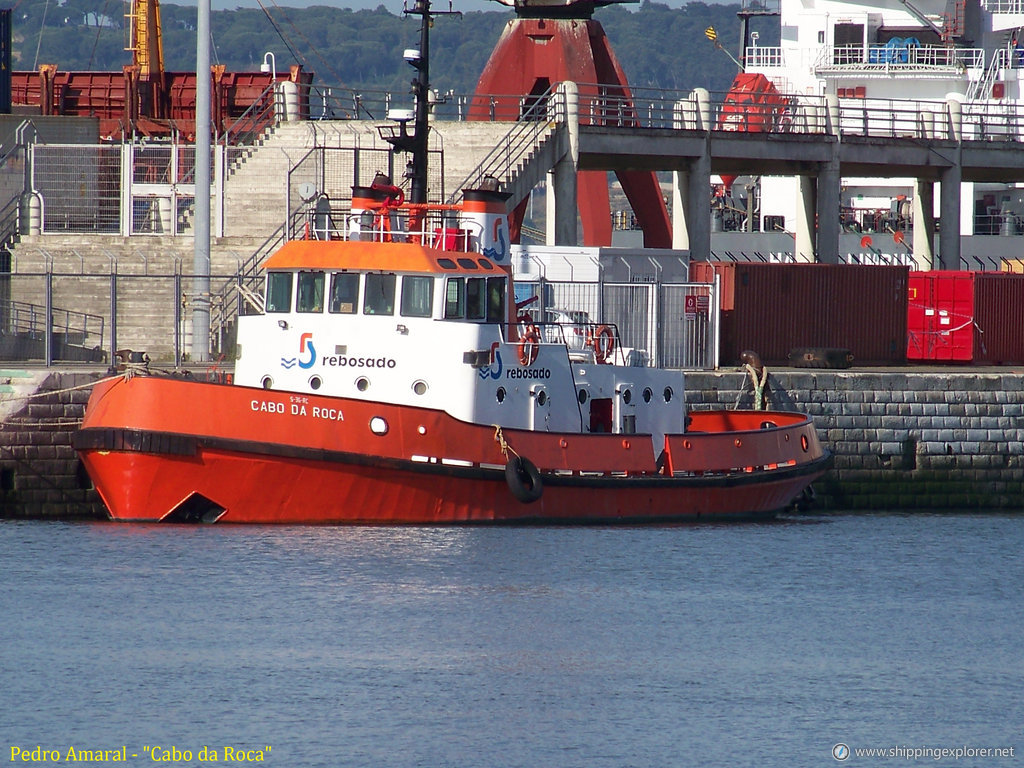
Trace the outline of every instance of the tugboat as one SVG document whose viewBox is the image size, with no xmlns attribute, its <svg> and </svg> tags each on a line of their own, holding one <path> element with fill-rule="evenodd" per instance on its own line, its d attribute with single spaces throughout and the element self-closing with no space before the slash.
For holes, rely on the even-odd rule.
<svg viewBox="0 0 1024 768">
<path fill-rule="evenodd" d="M 200 381 L 172 374 L 106 378 L 95 385 L 74 444 L 113 520 L 128 521 L 316 524 L 323 523 L 621 523 L 753 518 L 775 515 L 798 499 L 831 462 L 806 414 L 765 411 L 687 411 L 683 372 L 628 365 L 614 324 L 539 323 L 514 299 L 505 194 L 492 189 L 466 190 L 461 206 L 426 203 L 426 41 L 430 2 L 418 0 L 422 24 L 415 132 L 394 137 L 395 147 L 413 153 L 410 200 L 384 177 L 354 191 L 347 226 L 328 239 L 290 240 L 264 262 L 264 290 L 253 298 L 254 312 L 240 316 L 232 381 Z"/>
</svg>

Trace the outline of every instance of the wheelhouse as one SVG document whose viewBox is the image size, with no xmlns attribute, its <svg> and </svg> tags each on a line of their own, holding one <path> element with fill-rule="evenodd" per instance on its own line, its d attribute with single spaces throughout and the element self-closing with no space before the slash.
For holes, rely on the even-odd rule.
<svg viewBox="0 0 1024 768">
<path fill-rule="evenodd" d="M 477 254 L 440 251 L 414 244 L 389 244 L 386 259 L 376 243 L 291 241 L 266 261 L 265 313 L 270 314 L 303 314 L 354 315 L 451 320 L 501 324 L 508 319 L 508 273 L 485 257 Z"/>
</svg>

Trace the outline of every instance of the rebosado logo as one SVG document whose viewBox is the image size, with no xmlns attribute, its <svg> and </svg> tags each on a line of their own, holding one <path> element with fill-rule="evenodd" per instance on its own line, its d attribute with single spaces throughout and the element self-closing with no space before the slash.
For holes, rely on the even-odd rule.
<svg viewBox="0 0 1024 768">
<path fill-rule="evenodd" d="M 297 357 L 289 358 L 281 357 L 281 366 L 286 369 L 291 369 L 298 363 L 299 367 L 303 369 L 308 369 L 312 367 L 316 360 L 316 352 L 312 340 L 313 334 L 308 332 L 300 335 L 299 356 L 308 354 L 308 359 L 300 361 Z"/>
</svg>

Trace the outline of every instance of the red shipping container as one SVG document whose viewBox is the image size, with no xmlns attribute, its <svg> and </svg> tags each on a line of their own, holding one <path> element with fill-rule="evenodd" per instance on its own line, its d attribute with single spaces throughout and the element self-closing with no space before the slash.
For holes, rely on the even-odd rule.
<svg viewBox="0 0 1024 768">
<path fill-rule="evenodd" d="M 908 333 L 907 356 L 910 360 L 965 362 L 979 364 L 1024 364 L 1024 275 L 1001 272 L 931 271 L 911 273 L 908 291 Z"/>
<path fill-rule="evenodd" d="M 901 364 L 906 360 L 908 268 L 887 266 L 710 262 L 691 262 L 691 280 L 710 283 L 716 274 L 720 275 L 722 319 L 720 358 L 726 366 L 737 360 L 744 349 L 756 351 L 767 364 L 790 365 L 789 354 L 793 348 L 806 347 L 850 349 L 857 365 Z"/>
<path fill-rule="evenodd" d="M 911 361 L 972 361 L 974 356 L 974 273 L 965 271 L 910 272 L 908 287 L 907 359 Z"/>
</svg>

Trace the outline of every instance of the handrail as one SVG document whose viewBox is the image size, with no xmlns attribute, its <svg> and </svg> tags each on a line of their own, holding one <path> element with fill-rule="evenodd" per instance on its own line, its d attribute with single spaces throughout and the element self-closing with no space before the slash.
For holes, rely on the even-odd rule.
<svg viewBox="0 0 1024 768">
<path fill-rule="evenodd" d="M 226 146 L 253 144 L 265 130 L 276 122 L 277 101 L 276 96 L 278 83 L 275 81 L 270 83 L 252 103 L 225 131 L 219 142 Z"/>
<path fill-rule="evenodd" d="M 463 189 L 476 187 L 487 177 L 496 178 L 506 186 L 513 180 L 515 166 L 544 140 L 558 122 L 564 122 L 566 114 L 565 96 L 553 85 L 538 97 L 530 97 L 534 102 L 506 134 L 468 175 L 461 183 L 457 184 L 448 198 L 448 203 L 454 203 L 462 193 Z"/>
<path fill-rule="evenodd" d="M 3 334 L 26 333 L 35 336 L 41 336 L 46 332 L 46 306 L 27 302 L 5 299 L 0 301 L 0 314 L 3 318 Z M 67 337 L 80 335 L 83 342 L 92 336 L 97 336 L 101 346 L 103 337 L 105 318 L 101 315 L 54 307 L 51 311 L 50 330 L 62 330 Z"/>
<path fill-rule="evenodd" d="M 431 102 L 431 117 L 436 120 L 482 120 L 513 123 L 507 135 L 463 183 L 472 184 L 486 173 L 508 181 L 508 175 L 547 125 L 544 120 L 530 120 L 531 110 L 546 104 L 564 110 L 557 83 L 543 94 L 531 96 L 490 94 L 460 95 L 449 93 Z M 682 128 L 694 128 L 690 112 L 696 109 L 692 91 L 631 86 L 578 83 L 580 126 L 617 126 L 638 129 L 679 129 L 682 110 Z M 897 58 L 906 53 L 907 61 L 869 63 L 873 53 L 884 58 L 894 53 L 891 49 L 827 48 L 817 66 L 885 71 L 901 67 L 928 68 L 959 72 L 981 70 L 972 87 L 981 96 L 991 75 L 981 49 L 922 46 L 896 50 Z M 385 91 L 359 91 L 349 88 L 295 84 L 300 102 L 307 104 L 306 114 L 313 119 L 385 119 L 390 105 L 404 103 L 409 97 Z M 859 131 L 875 137 L 907 137 L 906 127 L 889 119 L 884 110 L 891 109 L 910 118 L 915 112 L 934 112 L 947 102 L 942 99 L 889 99 L 872 104 L 861 98 L 844 98 L 840 101 L 859 113 Z M 826 97 L 791 92 L 777 83 L 777 104 L 783 107 L 774 125 L 758 127 L 759 132 L 806 134 L 825 134 Z M 220 139 L 231 146 L 254 142 L 262 132 L 280 118 L 274 111 L 283 101 L 279 94 L 269 99 L 269 87 Z M 720 118 L 724 110 L 735 114 L 738 106 L 729 104 L 730 91 L 708 91 L 711 112 L 710 130 L 730 130 Z M 1006 47 L 995 52 L 995 66 L 1013 66 L 1012 55 Z M 1011 128 L 1024 135 L 1024 121 L 1013 120 Z M 765 105 L 749 105 L 744 109 L 765 109 Z M 456 199 L 462 185 L 446 198 Z"/>
<path fill-rule="evenodd" d="M 0 209 L 0 249 L 7 249 L 20 238 L 20 195 L 16 194 Z"/>
<path fill-rule="evenodd" d="M 240 292 L 238 287 L 251 288 L 246 283 L 255 281 L 260 263 L 285 242 L 285 225 L 283 222 L 239 267 L 234 275 L 226 279 L 217 292 L 211 291 L 211 317 L 210 322 L 211 334 L 220 334 L 231 321 L 241 311 L 233 312 L 228 309 L 232 298 Z"/>
</svg>

